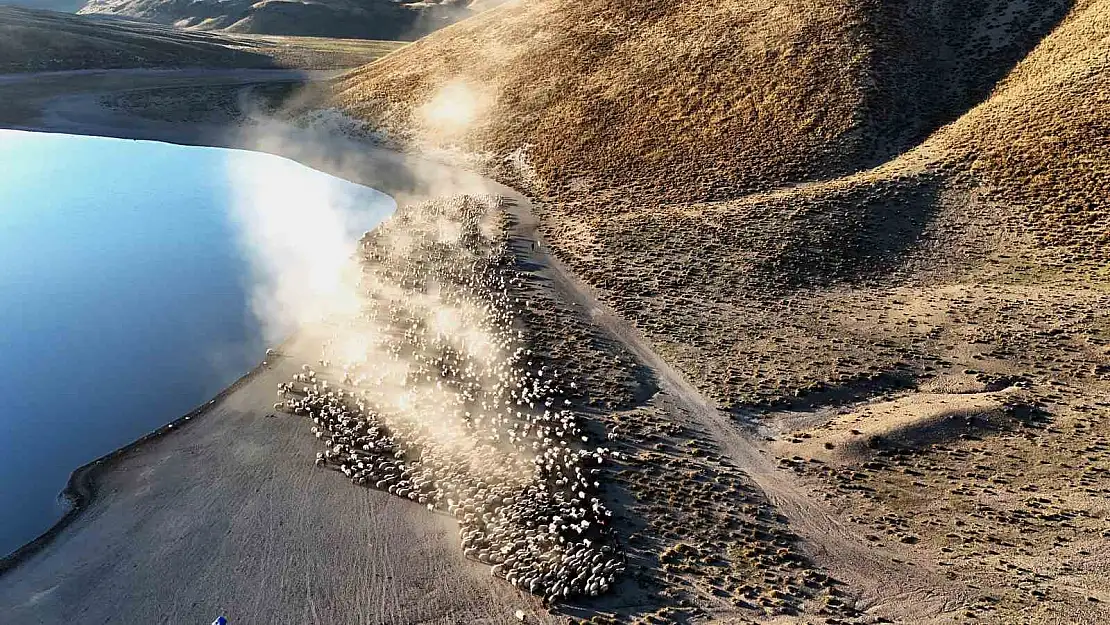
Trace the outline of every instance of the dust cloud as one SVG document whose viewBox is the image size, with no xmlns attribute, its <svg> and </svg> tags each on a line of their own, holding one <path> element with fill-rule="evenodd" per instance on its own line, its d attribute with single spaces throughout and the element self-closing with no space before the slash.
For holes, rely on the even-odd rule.
<svg viewBox="0 0 1110 625">
<path fill-rule="evenodd" d="M 394 211 L 396 205 L 388 196 L 346 183 L 321 173 L 303 170 L 300 165 L 284 159 L 233 159 L 229 160 L 229 175 L 234 182 L 233 217 L 238 225 L 238 233 L 252 268 L 251 300 L 253 312 L 261 322 L 266 340 L 271 344 L 279 343 L 297 328 L 331 319 L 351 319 L 358 315 L 362 300 L 357 289 L 357 267 L 354 260 L 358 239 L 366 229 L 375 225 Z"/>
<path fill-rule="evenodd" d="M 434 254 L 464 268 L 476 262 L 480 253 L 473 246 L 479 238 L 487 249 L 495 234 L 493 211 L 496 197 L 485 180 L 415 155 L 402 155 L 368 145 L 352 136 L 350 122 L 333 115 L 328 124 L 295 125 L 274 116 L 256 118 L 237 142 L 258 151 L 282 155 L 336 176 L 390 191 L 397 200 L 324 174 L 306 175 L 298 164 L 284 158 L 265 163 L 230 160 L 228 174 L 234 182 L 233 212 L 243 247 L 253 270 L 251 289 L 252 311 L 262 324 L 267 342 L 277 346 L 300 332 L 322 337 L 319 355 L 298 354 L 306 362 L 328 361 L 329 369 L 349 382 L 372 380 L 373 410 L 389 421 L 417 423 L 447 446 L 469 445 L 457 425 L 466 419 L 456 390 L 445 390 L 441 381 L 413 373 L 424 369 L 427 345 L 398 349 L 398 333 L 413 332 L 412 327 L 397 327 L 398 314 L 428 333 L 425 342 L 449 349 L 481 367 L 499 371 L 500 380 L 482 379 L 481 384 L 505 386 L 511 368 L 506 339 L 497 335 L 496 313 L 476 292 L 494 285 L 465 285 L 474 276 L 434 274 L 410 274 Z M 428 118 L 441 132 L 464 132 L 486 106 L 475 90 L 460 84 L 448 86 L 427 105 Z"/>
<path fill-rule="evenodd" d="M 607 449 L 592 447 L 564 393 L 558 371 L 531 350 L 519 315 L 528 293 L 509 242 L 510 212 L 494 184 L 423 157 L 386 151 L 311 124 L 298 127 L 272 121 L 253 124 L 243 143 L 390 192 L 401 207 L 360 238 L 365 208 L 334 192 L 335 185 L 278 179 L 282 172 L 230 170 L 238 185 L 234 207 L 255 272 L 254 311 L 274 334 L 292 331 L 319 347 L 282 352 L 303 364 L 300 371 L 280 387 L 275 410 L 311 418 L 313 434 L 324 443 L 316 464 L 341 472 L 355 484 L 379 489 L 456 516 L 465 555 L 493 566 L 493 573 L 521 588 L 552 599 L 606 592 L 624 567 L 610 537 L 609 512 L 599 498 L 599 465 L 611 458 Z M 421 110 L 423 128 L 439 137 L 464 136 L 490 108 L 492 96 L 473 85 L 454 81 L 438 90 Z"/>
</svg>

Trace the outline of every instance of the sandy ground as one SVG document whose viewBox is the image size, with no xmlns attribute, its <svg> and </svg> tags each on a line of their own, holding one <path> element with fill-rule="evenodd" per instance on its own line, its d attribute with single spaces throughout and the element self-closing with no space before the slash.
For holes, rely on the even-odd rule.
<svg viewBox="0 0 1110 625">
<path fill-rule="evenodd" d="M 454 520 L 382 492 L 359 488 L 313 466 L 316 440 L 308 434 L 304 420 L 286 415 L 267 417 L 275 386 L 296 371 L 305 357 L 289 357 L 269 365 L 244 386 L 175 434 L 164 436 L 119 459 L 96 479 L 97 499 L 50 546 L 0 579 L 0 607 L 6 623 L 206 623 L 223 613 L 234 623 L 497 623 L 515 621 L 514 610 L 522 608 L 539 620 L 542 614 L 534 602 L 488 574 L 487 568 L 464 559 L 458 547 Z"/>
</svg>

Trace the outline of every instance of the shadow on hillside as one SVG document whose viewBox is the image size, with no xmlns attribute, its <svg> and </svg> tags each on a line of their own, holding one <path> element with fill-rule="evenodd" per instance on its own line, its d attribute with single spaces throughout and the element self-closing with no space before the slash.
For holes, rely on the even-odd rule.
<svg viewBox="0 0 1110 625">
<path fill-rule="evenodd" d="M 1074 6 L 1074 0 L 942 0 L 938 2 L 874 2 L 864 28 L 877 45 L 868 71 L 878 77 L 865 92 L 865 118 L 871 121 L 859 138 L 863 154 L 870 154 L 861 170 L 879 165 L 914 147 L 942 126 L 957 119 L 988 98 L 994 88 L 1048 35 L 1055 29 Z"/>
<path fill-rule="evenodd" d="M 868 437 L 860 443 L 870 450 L 921 450 L 930 446 L 951 443 L 959 439 L 977 439 L 1017 428 L 1044 429 L 1050 416 L 1034 405 L 1023 404 L 1007 405 L 995 410 L 952 410 L 932 415 L 926 419 L 907 421 L 882 434 Z"/>
<path fill-rule="evenodd" d="M 903 265 L 924 240 L 924 236 L 939 207 L 938 200 L 943 181 L 935 177 L 919 176 L 908 179 L 895 178 L 862 184 L 845 190 L 836 190 L 820 196 L 802 196 L 798 200 L 804 207 L 786 223 L 782 231 L 762 244 L 767 248 L 756 257 L 752 273 L 760 278 L 759 282 L 773 291 L 807 287 L 828 287 L 844 283 L 855 284 L 866 283 L 888 276 Z"/>
<path fill-rule="evenodd" d="M 903 370 L 891 370 L 858 375 L 850 380 L 836 384 L 823 384 L 795 398 L 784 399 L 772 409 L 804 412 L 862 402 L 895 391 L 913 388 L 917 382 L 912 372 Z M 741 418 L 751 415 L 751 406 L 739 406 L 730 411 L 736 417 Z"/>
</svg>

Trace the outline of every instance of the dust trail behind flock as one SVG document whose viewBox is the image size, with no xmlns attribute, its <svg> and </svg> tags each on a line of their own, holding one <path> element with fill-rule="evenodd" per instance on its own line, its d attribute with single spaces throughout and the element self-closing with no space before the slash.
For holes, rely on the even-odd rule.
<svg viewBox="0 0 1110 625">
<path fill-rule="evenodd" d="M 436 409 L 414 399 L 430 392 L 412 373 L 420 367 L 419 355 L 396 353 L 393 320 L 378 318 L 384 306 L 388 316 L 402 310 L 465 356 L 499 372 L 502 379 L 484 381 L 492 385 L 506 384 L 511 372 L 507 341 L 497 336 L 488 302 L 461 297 L 432 278 L 418 290 L 410 277 L 399 277 L 380 264 L 368 263 L 361 239 L 373 227 L 375 250 L 388 256 L 393 267 L 423 262 L 428 241 L 463 265 L 474 262 L 477 251 L 463 244 L 465 215 L 457 211 L 429 209 L 428 199 L 464 194 L 490 202 L 489 185 L 478 176 L 460 175 L 457 170 L 418 157 L 384 152 L 368 155 L 373 148 L 344 136 L 334 125 L 295 126 L 269 118 L 258 118 L 243 130 L 237 143 L 265 153 L 280 154 L 344 179 L 387 188 L 397 197 L 393 203 L 377 194 L 355 193 L 326 176 L 294 176 L 295 162 L 283 160 L 260 167 L 256 163 L 230 159 L 228 176 L 234 181 L 233 215 L 252 270 L 251 309 L 261 322 L 267 342 L 277 345 L 299 329 L 327 327 L 330 337 L 325 348 L 333 365 L 350 370 L 374 362 L 380 411 L 446 431 L 443 409 L 448 397 L 442 395 Z M 478 106 L 465 86 L 452 85 L 432 105 L 435 122 L 456 129 L 472 121 Z M 495 236 L 492 213 L 483 219 L 481 234 L 488 243 Z M 404 202 L 403 215 L 391 214 Z"/>
<path fill-rule="evenodd" d="M 302 372 L 280 387 L 276 409 L 312 419 L 312 432 L 325 443 L 316 464 L 343 472 L 354 483 L 383 490 L 456 516 L 465 555 L 493 566 L 493 573 L 521 588 L 551 600 L 607 592 L 623 569 L 600 493 L 600 464 L 612 457 L 605 448 L 592 447 L 562 391 L 558 372 L 531 352 L 518 317 L 524 289 L 509 246 L 507 214 L 501 197 L 487 192 L 485 181 L 419 158 L 383 153 L 368 159 L 368 147 L 325 132 L 262 123 L 246 143 L 355 180 L 377 181 L 407 201 L 389 218 L 358 240 L 359 207 L 312 185 L 297 190 L 251 172 L 229 172 L 243 179 L 234 203 L 256 278 L 253 288 L 254 311 L 275 334 L 291 327 L 322 338 L 320 351 L 305 358 Z M 465 86 L 451 84 L 428 106 L 428 123 L 455 133 L 481 111 Z"/>
<path fill-rule="evenodd" d="M 361 298 L 358 292 L 355 259 L 358 239 L 365 230 L 376 225 L 396 209 L 395 203 L 387 196 L 351 185 L 341 184 L 329 176 L 315 172 L 305 173 L 299 164 L 283 159 L 231 159 L 228 174 L 233 182 L 232 217 L 237 223 L 237 234 L 251 266 L 251 309 L 262 325 L 265 338 L 269 344 L 278 344 L 298 328 L 333 318 L 354 319 L 360 311 Z"/>
</svg>

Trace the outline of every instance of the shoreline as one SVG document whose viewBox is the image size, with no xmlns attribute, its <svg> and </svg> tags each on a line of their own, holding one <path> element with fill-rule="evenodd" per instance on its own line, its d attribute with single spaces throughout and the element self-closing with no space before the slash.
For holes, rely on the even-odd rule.
<svg viewBox="0 0 1110 625">
<path fill-rule="evenodd" d="M 522 607 L 531 622 L 547 623 L 551 618 L 533 597 L 522 596 L 458 552 L 454 523 L 382 492 L 357 489 L 305 461 L 316 442 L 299 418 L 266 419 L 273 382 L 288 374 L 288 358 L 306 358 L 304 328 L 276 347 L 276 353 L 186 414 L 72 471 L 61 493 L 69 509 L 39 536 L 0 559 L 0 604 L 11 608 L 12 623 L 63 620 L 83 622 L 123 611 L 133 616 L 174 622 L 210 618 L 209 610 L 239 622 L 275 622 L 300 611 L 284 584 L 261 591 L 247 583 L 280 575 L 305 576 L 300 601 L 307 595 L 320 616 L 337 623 L 366 618 L 388 623 L 411 613 L 417 600 L 428 622 L 454 622 L 455 617 L 500 623 Z M 120 126 L 130 115 L 111 110 L 89 110 L 91 117 L 72 120 L 50 113 L 51 103 L 63 102 L 72 110 L 97 105 L 100 92 L 48 98 L 37 123 L 3 124 L 6 128 L 36 132 L 67 133 L 247 150 L 273 154 L 390 195 L 400 206 L 445 193 L 498 192 L 528 201 L 516 191 L 451 166 L 384 149 L 355 138 L 290 127 L 273 144 L 254 143 L 240 125 L 161 123 L 135 117 L 135 129 Z M 396 558 L 406 563 L 375 584 L 353 593 L 370 593 L 374 607 L 334 592 L 345 585 L 343 570 L 393 569 Z M 263 535 L 265 523 L 243 521 L 261 506 L 277 513 L 286 523 Z M 239 580 L 214 581 L 212 569 L 240 565 L 255 563 Z M 404 609 L 397 601 L 430 584 L 441 589 L 431 596 L 411 595 Z M 181 604 L 166 598 L 185 586 L 194 600 Z M 167 436 L 203 420 L 187 437 Z M 192 527 L 174 541 L 165 539 L 182 525 Z M 131 588 L 126 594 L 99 586 L 107 579 L 114 589 Z M 95 610 L 87 608 L 91 596 L 99 597 Z M 387 538 L 385 552 L 374 537 Z M 335 554 L 323 565 L 320 559 L 327 552 Z M 286 553 L 281 562 L 272 561 L 276 553 Z M 258 540 L 279 548 L 259 548 Z M 351 560 L 337 567 L 335 558 Z"/>
<path fill-rule="evenodd" d="M 28 559 L 46 547 L 63 531 L 79 518 L 82 512 L 96 501 L 96 479 L 101 472 L 111 469 L 123 456 L 167 435 L 182 430 L 183 426 L 194 423 L 227 397 L 239 389 L 269 367 L 269 361 L 263 361 L 220 391 L 214 396 L 188 413 L 116 449 L 73 470 L 59 495 L 67 500 L 69 508 L 55 523 L 35 538 L 0 558 L 0 577 L 6 575 Z"/>
<path fill-rule="evenodd" d="M 259 363 L 210 398 L 187 413 L 98 458 L 78 467 L 71 472 L 59 495 L 66 500 L 68 507 L 61 517 L 39 535 L 0 558 L 0 578 L 49 545 L 59 534 L 75 522 L 86 509 L 96 501 L 96 480 L 100 474 L 112 468 L 125 456 L 160 438 L 183 429 L 207 414 L 218 404 L 272 366 L 273 362 L 268 359 Z M 181 141 L 172 141 L 162 137 L 136 138 L 97 134 L 87 134 L 86 136 L 167 143 L 189 147 L 207 147 L 258 152 L 288 158 L 310 168 L 317 168 L 280 153 L 249 148 L 236 141 L 217 142 L 204 140 L 204 133 L 213 130 L 205 127 L 191 140 L 187 137 L 179 137 Z M 76 134 L 67 130 L 33 127 L 13 127 L 6 130 L 58 134 Z M 283 358 L 283 348 L 296 340 L 296 333 L 275 348 L 275 358 Z M 393 198 L 392 194 L 377 187 L 353 180 L 347 180 L 381 192 Z M 375 147 L 371 149 L 389 152 L 383 148 Z M 320 169 L 330 175 L 339 175 Z"/>
<path fill-rule="evenodd" d="M 97 477 L 113 467 L 125 456 L 160 438 L 183 429 L 207 414 L 218 404 L 252 380 L 272 365 L 269 359 L 260 362 L 205 401 L 187 413 L 73 470 L 58 495 L 66 500 L 67 510 L 38 536 L 0 557 L 0 578 L 16 569 L 24 562 L 47 547 L 58 535 L 71 525 L 97 500 Z M 261 84 L 278 84 L 308 80 L 326 80 L 339 72 L 331 71 L 228 69 L 207 70 L 200 68 L 161 69 L 138 68 L 134 69 L 102 69 L 0 74 L 0 85 L 29 81 L 37 77 L 56 78 L 91 76 L 118 76 L 126 74 L 154 77 L 180 78 L 201 75 L 234 76 L 247 74 L 250 79 L 233 83 L 245 88 Z M 161 142 L 186 147 L 204 147 L 261 152 L 293 159 L 280 154 L 252 149 L 235 140 L 217 141 L 206 140 L 216 127 L 185 123 L 172 124 L 180 134 L 170 137 L 158 132 L 136 132 L 114 133 L 112 128 L 101 128 L 109 132 L 100 133 L 94 128 L 85 129 L 93 132 L 81 132 L 81 128 L 57 128 L 44 122 L 40 125 L 0 125 L 1 129 L 52 134 L 68 134 L 126 140 Z M 69 98 L 98 98 L 104 94 L 93 92 L 52 98 L 58 100 Z M 275 348 L 275 357 L 282 358 L 282 348 L 295 340 L 295 334 Z M 238 125 L 230 125 L 225 130 L 229 138 L 236 138 Z M 147 120 L 133 116 L 137 128 L 142 129 Z M 139 87 L 138 92 L 151 87 Z"/>
</svg>

